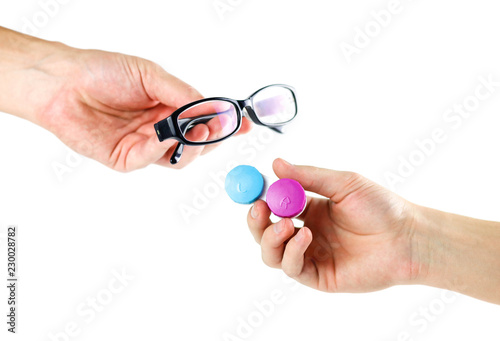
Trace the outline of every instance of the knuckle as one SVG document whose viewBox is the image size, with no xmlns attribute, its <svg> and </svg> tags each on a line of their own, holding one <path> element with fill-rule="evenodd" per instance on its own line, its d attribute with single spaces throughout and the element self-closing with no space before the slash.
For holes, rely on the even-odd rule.
<svg viewBox="0 0 500 341">
<path fill-rule="evenodd" d="M 271 268 L 276 269 L 282 268 L 281 267 L 281 260 L 278 260 L 273 257 L 269 257 L 269 254 L 264 250 L 266 249 L 262 248 L 262 260 L 264 263 L 266 265 Z"/>
<path fill-rule="evenodd" d="M 200 92 L 193 87 L 194 86 L 187 85 L 186 89 L 185 90 L 188 97 L 193 99 L 194 100 L 202 99 L 203 97 Z"/>
<path fill-rule="evenodd" d="M 345 175 L 345 187 L 349 189 L 354 190 L 360 188 L 368 182 L 368 180 L 363 176 L 355 172 L 346 172 Z"/>
<path fill-rule="evenodd" d="M 265 253 L 263 250 L 262 255 L 262 260 L 265 265 L 271 268 L 280 268 L 281 266 L 281 262 L 277 262 L 270 260 L 270 258 L 265 256 L 267 255 Z"/>
<path fill-rule="evenodd" d="M 285 262 L 283 263 L 282 264 L 282 269 L 285 274 L 289 277 L 291 278 L 295 278 L 300 275 L 295 267 Z"/>
<path fill-rule="evenodd" d="M 348 171 L 346 172 L 345 173 L 345 177 L 347 182 L 352 183 L 358 182 L 363 180 L 364 178 L 363 176 L 358 173 L 349 171 Z"/>
</svg>

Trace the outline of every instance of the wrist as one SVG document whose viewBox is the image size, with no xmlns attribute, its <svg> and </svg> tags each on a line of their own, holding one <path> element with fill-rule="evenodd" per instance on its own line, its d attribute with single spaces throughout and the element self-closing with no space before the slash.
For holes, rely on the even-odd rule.
<svg viewBox="0 0 500 341">
<path fill-rule="evenodd" d="M 410 284 L 416 284 L 431 285 L 435 282 L 439 265 L 443 263 L 442 254 L 438 245 L 444 243 L 444 237 L 439 227 L 444 224 L 446 217 L 446 213 L 438 211 L 418 205 L 414 205 L 414 214 L 412 223 L 410 236 L 411 262 L 412 275 Z"/>
<path fill-rule="evenodd" d="M 64 59 L 63 55 L 67 54 L 71 49 L 63 44 L 56 42 L 47 41 L 26 35 L 0 27 L 0 49 L 2 53 L 0 57 L 0 110 L 31 121 L 40 125 L 37 114 L 43 107 L 47 105 L 47 101 L 53 96 L 53 91 L 57 82 L 56 77 L 48 70 L 47 66 L 56 64 Z"/>
<path fill-rule="evenodd" d="M 420 206 L 416 206 L 411 245 L 413 269 L 416 269 L 413 284 L 422 284 L 454 291 L 484 300 L 500 303 L 500 247 L 500 223 L 480 220 L 440 211 Z"/>
</svg>

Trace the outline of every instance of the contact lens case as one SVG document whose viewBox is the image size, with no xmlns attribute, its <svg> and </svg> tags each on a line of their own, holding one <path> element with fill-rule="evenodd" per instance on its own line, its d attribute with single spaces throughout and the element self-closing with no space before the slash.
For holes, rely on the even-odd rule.
<svg viewBox="0 0 500 341">
<path fill-rule="evenodd" d="M 225 182 L 225 188 L 226 192 L 233 201 L 239 204 L 251 204 L 259 199 L 265 200 L 272 213 L 279 217 L 286 218 L 294 218 L 301 214 L 305 208 L 307 199 L 304 189 L 298 182 L 292 179 L 283 178 L 272 183 L 268 178 L 264 176 L 254 167 L 246 165 L 241 165 L 234 168 L 227 174 Z"/>
</svg>

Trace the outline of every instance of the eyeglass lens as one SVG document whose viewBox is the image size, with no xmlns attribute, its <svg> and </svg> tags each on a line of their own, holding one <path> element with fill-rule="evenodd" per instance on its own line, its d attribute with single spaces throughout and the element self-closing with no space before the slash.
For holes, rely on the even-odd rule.
<svg viewBox="0 0 500 341">
<path fill-rule="evenodd" d="M 237 129 L 238 121 L 237 109 L 233 103 L 226 101 L 214 100 L 201 103 L 190 108 L 181 113 L 178 118 L 179 126 L 186 139 L 191 142 L 199 142 L 199 136 L 204 136 L 208 133 L 207 142 L 217 141 L 231 135 Z"/>
<path fill-rule="evenodd" d="M 272 86 L 263 89 L 253 96 L 253 103 L 254 111 L 261 122 L 265 124 L 280 124 L 285 123 L 293 119 L 296 114 L 297 110 L 294 96 L 291 90 L 287 88 L 278 86 Z"/>
</svg>

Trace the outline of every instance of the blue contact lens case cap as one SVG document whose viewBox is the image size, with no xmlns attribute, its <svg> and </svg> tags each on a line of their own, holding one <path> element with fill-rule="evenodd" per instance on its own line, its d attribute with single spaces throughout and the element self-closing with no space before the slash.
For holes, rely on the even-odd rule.
<svg viewBox="0 0 500 341">
<path fill-rule="evenodd" d="M 254 167 L 246 165 L 240 165 L 231 170 L 227 175 L 225 181 L 225 190 L 231 199 L 235 202 L 241 204 L 250 204 L 256 201 L 261 195 L 264 189 L 264 179 L 260 172 Z"/>
</svg>

